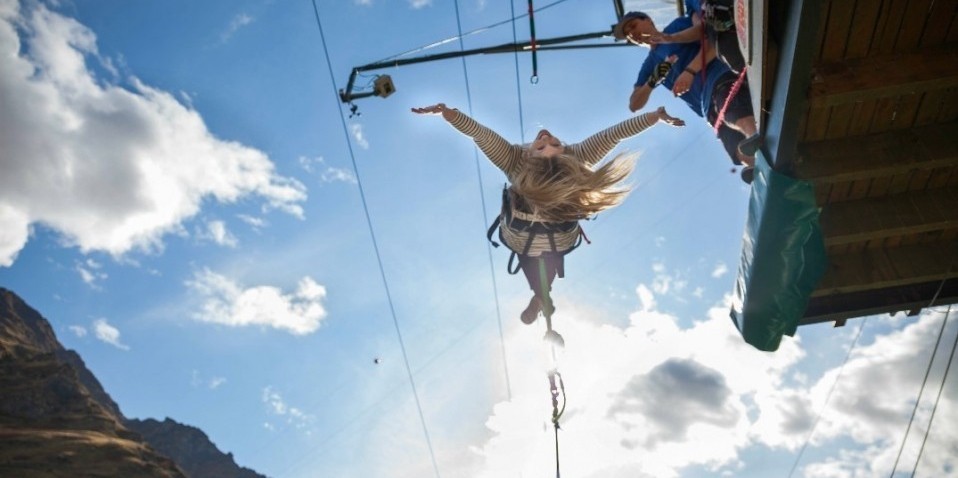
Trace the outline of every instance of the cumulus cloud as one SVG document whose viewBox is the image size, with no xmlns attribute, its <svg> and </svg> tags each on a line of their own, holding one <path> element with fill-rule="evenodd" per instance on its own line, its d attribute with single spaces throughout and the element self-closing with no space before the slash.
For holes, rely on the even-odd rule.
<svg viewBox="0 0 958 478">
<path fill-rule="evenodd" d="M 711 274 L 712 278 L 720 278 L 728 272 L 728 268 L 726 264 L 719 262 L 713 270 Z"/>
<path fill-rule="evenodd" d="M 236 215 L 242 221 L 250 226 L 256 230 L 265 227 L 266 223 L 264 219 L 244 214 Z"/>
<path fill-rule="evenodd" d="M 94 334 L 98 340 L 114 346 L 122 350 L 129 350 L 129 347 L 121 342 L 120 337 L 120 331 L 115 327 L 109 324 L 106 319 L 99 319 L 94 322 L 93 327 Z"/>
<path fill-rule="evenodd" d="M 193 315 L 195 319 L 234 327 L 256 325 L 267 326 L 287 331 L 296 335 L 304 335 L 316 331 L 327 314 L 323 304 L 326 294 L 326 288 L 307 276 L 300 280 L 295 291 L 285 295 L 280 289 L 270 286 L 260 286 L 245 288 L 224 276 L 205 269 L 197 274 L 186 284 L 203 297 L 202 310 Z"/>
<path fill-rule="evenodd" d="M 361 148 L 365 149 L 369 149 L 369 144 L 365 137 L 363 128 L 361 124 L 355 123 L 350 125 L 350 129 L 356 142 Z"/>
<path fill-rule="evenodd" d="M 409 2 L 410 6 L 414 9 L 419 9 L 423 8 L 432 4 L 432 0 L 409 0 Z"/>
<path fill-rule="evenodd" d="M 278 417 L 283 420 L 288 424 L 300 429 L 305 428 L 313 422 L 315 417 L 304 412 L 299 408 L 288 405 L 279 392 L 275 391 L 270 385 L 263 389 L 262 396 L 262 400 L 266 407 L 268 415 Z M 267 422 L 264 427 L 270 430 L 276 429 L 271 423 Z"/>
<path fill-rule="evenodd" d="M 79 338 L 85 337 L 87 334 L 87 330 L 85 327 L 77 325 L 72 325 L 67 328 L 72 332 Z"/>
<path fill-rule="evenodd" d="M 238 244 L 238 240 L 227 228 L 225 222 L 218 220 L 215 220 L 206 222 L 206 229 L 199 233 L 199 237 L 206 240 L 209 240 L 219 245 L 230 247 L 236 247 Z"/>
<path fill-rule="evenodd" d="M 92 288 L 98 290 L 100 289 L 98 282 L 108 278 L 108 274 L 101 271 L 103 265 L 91 259 L 86 259 L 88 260 L 76 264 L 76 271 L 80 274 L 81 280 Z"/>
<path fill-rule="evenodd" d="M 296 180 L 278 175 L 267 154 L 236 142 L 213 137 L 198 112 L 178 101 L 172 94 L 152 87 L 135 78 L 128 78 L 126 88 L 99 78 L 87 65 L 88 59 L 99 59 L 95 33 L 75 20 L 52 11 L 38 3 L 5 2 L 0 11 L 0 101 L 5 112 L 0 118 L 0 162 L 4 166 L 0 181 L 0 266 L 10 266 L 29 238 L 32 224 L 42 224 L 60 233 L 64 243 L 85 252 L 99 250 L 118 256 L 133 250 L 160 251 L 164 234 L 181 230 L 183 221 L 197 214 L 204 201 L 234 202 L 246 196 L 260 196 L 266 209 L 277 209 L 301 217 L 306 188 Z"/>
<path fill-rule="evenodd" d="M 560 433 L 563 449 L 577 452 L 562 455 L 563 475 L 597 477 L 678 477 L 694 466 L 715 475 L 734 475 L 743 465 L 744 453 L 753 450 L 780 450 L 787 458 L 786 468 L 811 431 L 819 411 L 823 412 L 810 444 L 809 453 L 797 476 L 820 477 L 888 476 L 918 388 L 941 318 L 926 313 L 917 322 L 886 324 L 899 330 L 880 335 L 870 344 L 859 344 L 839 377 L 840 363 L 833 363 L 804 382 L 798 378 L 809 371 L 801 340 L 787 338 L 776 353 L 760 352 L 745 344 L 728 318 L 729 297 L 708 310 L 702 319 L 683 329 L 677 317 L 656 310 L 654 291 L 644 284 L 636 288 L 641 306 L 624 329 L 578 318 L 587 312 L 560 302 L 555 322 L 566 337 L 566 347 L 560 352 L 560 366 L 570 397 Z M 495 405 L 485 425 L 493 436 L 473 448 L 482 462 L 469 476 L 487 477 L 540 474 L 543 463 L 555 462 L 549 400 L 543 400 L 542 373 L 552 366 L 549 359 L 520 345 L 509 347 L 510 362 L 524 365 L 510 370 L 513 399 Z M 926 447 L 922 468 L 937 476 L 958 466 L 958 434 L 948 425 L 958 419 L 958 387 L 946 388 L 933 431 L 936 444 Z M 921 406 L 916 423 L 928 424 L 930 404 Z M 835 379 L 841 380 L 829 402 L 825 400 Z M 909 443 L 919 444 L 921 436 L 913 432 Z M 910 446 L 910 459 L 913 464 L 918 446 Z M 813 371 L 821 365 L 819 357 L 814 357 Z M 834 331 L 851 337 L 854 331 Z M 521 340 L 535 340 L 532 333 Z M 948 337 L 958 332 L 953 326 Z"/>
<path fill-rule="evenodd" d="M 253 22 L 254 18 L 245 13 L 239 13 L 232 18 L 226 30 L 221 33 L 220 38 L 221 43 L 227 43 L 237 31 Z"/>
<path fill-rule="evenodd" d="M 302 168 L 309 173 L 318 173 L 322 182 L 343 182 L 353 184 L 357 184 L 357 179 L 351 170 L 329 166 L 322 157 L 312 158 L 301 156 L 299 162 Z"/>
<path fill-rule="evenodd" d="M 205 387 L 211 390 L 215 390 L 227 382 L 226 378 L 222 377 L 218 377 L 206 378 L 201 375 L 199 371 L 193 369 L 191 381 L 191 384 L 194 388 Z"/>
<path fill-rule="evenodd" d="M 652 285 L 652 289 L 656 294 L 663 295 L 673 292 L 677 293 L 682 291 L 688 286 L 688 281 L 683 278 L 680 272 L 669 273 L 665 265 L 661 263 L 653 263 L 652 268 L 655 275 Z"/>
</svg>

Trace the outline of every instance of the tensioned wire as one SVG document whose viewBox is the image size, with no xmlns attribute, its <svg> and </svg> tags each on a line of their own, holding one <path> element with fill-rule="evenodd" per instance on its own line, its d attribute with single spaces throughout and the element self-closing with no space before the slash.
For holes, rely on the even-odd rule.
<svg viewBox="0 0 958 478">
<path fill-rule="evenodd" d="M 956 332 L 955 338 L 948 361 L 942 376 L 942 381 L 932 409 L 928 424 L 916 460 L 915 465 L 912 471 L 912 478 L 916 476 L 917 469 L 930 432 L 935 415 L 945 384 L 947 380 L 949 371 L 955 356 L 956 348 L 958 348 L 958 332 Z M 946 313 L 946 322 L 950 315 L 951 309 L 950 304 Z"/>
<path fill-rule="evenodd" d="M 495 302 L 496 314 L 502 357 L 503 366 L 506 382 L 508 400 L 512 400 L 511 383 L 509 375 L 502 324 L 501 311 L 491 245 L 487 241 L 486 246 Z M 483 221 L 484 225 L 489 223 L 488 215 L 483 194 L 484 188 L 481 172 L 481 166 L 477 146 L 473 142 L 473 148 Z M 469 116 L 473 117 L 473 110 L 468 71 L 465 57 L 461 57 Z M 454 1 L 460 50 L 465 51 L 464 45 L 460 13 L 459 0 Z"/>
<path fill-rule="evenodd" d="M 794 474 L 804 452 L 812 437 L 826 406 L 827 406 L 831 396 L 843 374 L 843 371 L 852 353 L 858 342 L 864 328 L 867 317 L 862 319 L 862 322 L 856 335 L 850 347 L 835 379 L 829 388 L 822 406 L 819 410 L 808 434 L 796 458 L 788 475 L 789 478 Z"/>
<path fill-rule="evenodd" d="M 457 40 L 461 40 L 466 36 L 483 32 L 495 27 L 511 22 L 513 23 L 514 43 L 515 41 L 515 20 L 529 15 L 528 13 L 517 16 L 513 15 L 515 11 L 512 7 L 511 12 L 513 16 L 511 18 L 494 23 L 484 27 L 479 28 L 463 33 L 460 28 L 457 36 L 444 39 L 416 48 L 390 56 L 373 63 L 381 63 L 407 55 L 423 51 Z M 534 12 L 540 12 L 568 0 L 558 0 L 534 10 Z"/>
<path fill-rule="evenodd" d="M 361 178 L 356 161 L 344 115 L 340 106 L 339 111 L 342 128 L 356 178 L 366 222 L 368 227 L 391 315 L 394 324 L 404 363 L 420 420 L 435 474 L 439 478 L 440 474 L 418 394 L 395 310 L 374 229 L 368 207 Z M 333 89 L 334 96 L 336 103 L 340 101 L 335 79 L 316 0 L 311 0 L 322 43 L 325 59 Z"/>
<path fill-rule="evenodd" d="M 891 472 L 889 476 L 893 477 L 896 471 L 911 428 L 921 401 L 935 357 L 941 341 L 942 336 L 948 321 L 949 315 L 946 315 L 943 321 L 936 340 L 935 345 L 931 354 L 922 383 L 904 434 L 902 438 L 900 447 L 897 453 Z"/>
</svg>

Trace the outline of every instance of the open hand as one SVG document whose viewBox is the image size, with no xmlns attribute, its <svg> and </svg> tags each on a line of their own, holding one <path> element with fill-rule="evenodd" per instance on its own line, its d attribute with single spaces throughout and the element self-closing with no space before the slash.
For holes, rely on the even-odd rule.
<svg viewBox="0 0 958 478">
<path fill-rule="evenodd" d="M 649 43 L 653 45 L 671 43 L 673 40 L 670 34 L 660 32 L 656 32 L 648 35 L 647 39 Z"/>
<path fill-rule="evenodd" d="M 691 88 L 694 78 L 692 74 L 687 71 L 683 71 L 676 79 L 673 85 L 672 91 L 675 96 L 680 96 L 686 93 Z"/>
<path fill-rule="evenodd" d="M 418 114 L 433 115 L 440 114 L 446 109 L 446 105 L 443 103 L 439 103 L 434 105 L 417 108 L 411 108 L 411 111 Z"/>
<path fill-rule="evenodd" d="M 457 110 L 453 108 L 447 108 L 444 103 L 439 103 L 434 105 L 417 108 L 410 108 L 413 113 L 424 115 L 435 115 L 440 114 L 448 121 L 454 120 Z"/>
<path fill-rule="evenodd" d="M 659 120 L 667 124 L 672 126 L 679 127 L 685 126 L 685 122 L 682 119 L 670 116 L 666 111 L 664 106 L 657 108 L 656 112 Z"/>
</svg>

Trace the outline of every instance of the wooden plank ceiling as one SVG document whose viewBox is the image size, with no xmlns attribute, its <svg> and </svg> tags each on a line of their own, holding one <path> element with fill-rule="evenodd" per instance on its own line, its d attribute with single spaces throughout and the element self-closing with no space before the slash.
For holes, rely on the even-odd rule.
<svg viewBox="0 0 958 478">
<path fill-rule="evenodd" d="M 807 112 L 799 129 L 800 141 L 791 174 L 814 182 L 829 261 L 827 272 L 812 296 L 802 324 L 834 320 L 841 325 L 846 318 L 901 311 L 915 313 L 925 307 L 958 302 L 958 0 L 824 0 L 816 51 L 813 62 Z"/>
</svg>

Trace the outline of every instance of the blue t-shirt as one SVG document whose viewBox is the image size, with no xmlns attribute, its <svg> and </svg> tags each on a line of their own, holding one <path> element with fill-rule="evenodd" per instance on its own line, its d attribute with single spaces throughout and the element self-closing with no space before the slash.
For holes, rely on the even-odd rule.
<svg viewBox="0 0 958 478">
<path fill-rule="evenodd" d="M 661 84 L 671 91 L 679 75 L 689 66 L 694 70 L 700 70 L 702 65 L 689 65 L 698 53 L 700 46 L 698 42 L 678 43 L 660 44 L 652 47 L 639 72 L 635 86 L 639 86 L 646 83 L 657 65 L 673 54 L 678 57 L 670 72 Z M 722 61 L 713 60 L 707 65 L 704 83 L 701 72 L 697 73 L 689 90 L 679 97 L 698 115 L 705 117 L 710 107 L 712 92 L 716 83 L 720 77 L 731 71 Z M 693 26 L 690 17 L 681 17 L 672 21 L 662 32 L 667 33 L 674 33 L 682 31 Z"/>
<path fill-rule="evenodd" d="M 701 13 L 701 0 L 685 0 L 685 6 L 686 16 L 690 16 L 694 13 Z"/>
</svg>

